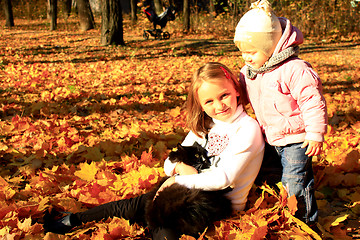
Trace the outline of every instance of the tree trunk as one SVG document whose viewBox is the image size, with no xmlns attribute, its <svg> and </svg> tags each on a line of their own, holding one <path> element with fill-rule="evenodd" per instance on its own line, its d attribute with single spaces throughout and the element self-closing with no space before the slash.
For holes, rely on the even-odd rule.
<svg viewBox="0 0 360 240">
<path fill-rule="evenodd" d="M 214 17 L 216 16 L 216 12 L 214 2 L 214 0 L 210 0 L 209 3 L 209 10 L 210 14 Z"/>
<path fill-rule="evenodd" d="M 63 6 L 64 12 L 66 17 L 69 17 L 71 13 L 72 5 L 72 0 L 63 0 Z"/>
<path fill-rule="evenodd" d="M 48 13 L 50 17 L 50 30 L 52 31 L 56 30 L 57 26 L 57 0 L 48 0 L 49 7 L 49 11 Z"/>
<path fill-rule="evenodd" d="M 31 19 L 31 6 L 29 5 L 31 5 L 29 1 L 26 1 L 27 16 L 27 19 Z"/>
<path fill-rule="evenodd" d="M 190 5 L 189 0 L 184 0 L 183 11 L 183 23 L 184 31 L 187 32 L 190 30 Z"/>
<path fill-rule="evenodd" d="M 110 44 L 119 45 L 125 45 L 123 38 L 123 26 L 122 11 L 121 7 L 120 0 L 102 0 L 102 10 L 101 41 L 101 45 L 112 45 Z"/>
<path fill-rule="evenodd" d="M 92 29 L 94 29 L 94 19 L 90 5 L 89 0 L 77 0 L 78 14 L 79 12 L 80 27 L 81 31 L 86 31 Z"/>
<path fill-rule="evenodd" d="M 4 0 L 4 5 L 3 5 L 5 13 L 6 19 L 6 21 L 5 26 L 8 27 L 13 27 L 14 25 L 13 13 L 12 8 L 11 0 Z"/>
<path fill-rule="evenodd" d="M 137 0 L 130 0 L 131 8 L 131 20 L 132 24 L 135 24 L 137 21 Z"/>
</svg>

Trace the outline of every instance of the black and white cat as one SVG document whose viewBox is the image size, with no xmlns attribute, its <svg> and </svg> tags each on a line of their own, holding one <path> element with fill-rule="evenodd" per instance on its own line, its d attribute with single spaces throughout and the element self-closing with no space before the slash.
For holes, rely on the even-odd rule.
<svg viewBox="0 0 360 240">
<path fill-rule="evenodd" d="M 159 185 L 151 191 L 143 204 L 145 204 L 145 217 L 147 225 L 150 229 L 155 229 L 159 227 L 164 228 L 168 228 L 180 235 L 184 234 L 196 237 L 204 231 L 206 227 L 211 226 L 213 222 L 229 217 L 232 213 L 232 208 L 231 201 L 224 195 L 232 189 L 213 191 L 205 191 L 197 189 L 190 189 L 184 186 L 175 183 L 169 187 L 160 192 L 157 197 L 153 200 L 156 193 L 160 186 L 168 178 L 163 178 Z M 177 151 L 172 151 L 169 155 L 169 159 L 173 162 L 183 162 L 194 167 L 199 171 L 210 167 L 210 162 L 206 150 L 198 144 L 188 147 L 184 147 L 179 145 Z M 71 217 L 73 214 L 71 213 L 59 219 L 55 219 L 57 212 L 55 211 L 50 213 L 46 213 L 44 217 L 44 228 L 46 232 L 52 232 L 62 234 L 69 232 L 75 227 L 80 225 L 80 222 L 73 223 Z M 130 200 L 124 199 L 123 206 L 128 206 Z"/>
<path fill-rule="evenodd" d="M 154 201 L 153 199 L 158 189 L 167 178 L 165 177 L 156 188 L 153 189 L 146 205 L 145 216 L 148 226 L 152 229 L 159 227 L 169 228 L 183 234 L 194 236 L 199 236 L 205 229 L 216 221 L 230 217 L 232 213 L 232 208 L 231 201 L 224 195 L 231 190 L 230 188 L 216 191 L 206 191 L 198 189 L 191 189 L 176 183 L 160 192 Z M 172 162 L 183 162 L 194 167 L 199 171 L 210 167 L 210 161 L 207 155 L 207 151 L 197 143 L 192 146 L 182 146 L 179 144 L 176 151 L 169 152 L 169 160 Z"/>
</svg>

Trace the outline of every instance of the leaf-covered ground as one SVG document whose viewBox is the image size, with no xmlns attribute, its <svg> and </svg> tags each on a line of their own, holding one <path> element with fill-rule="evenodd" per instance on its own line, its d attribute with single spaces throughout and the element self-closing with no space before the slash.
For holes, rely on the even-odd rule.
<svg viewBox="0 0 360 240">
<path fill-rule="evenodd" d="M 136 27 L 125 21 L 125 47 L 99 47 L 99 29 L 82 33 L 77 30 L 76 20 L 70 19 L 65 22 L 60 21 L 58 31 L 50 32 L 44 21 L 15 20 L 16 28 L 0 30 L 0 236 L 6 239 L 144 239 L 149 237 L 146 230 L 136 225 L 130 226 L 126 220 L 116 218 L 97 223 L 90 223 L 65 236 L 49 233 L 45 234 L 41 225 L 44 212 L 53 210 L 74 212 L 81 211 L 102 203 L 138 195 L 147 191 L 164 175 L 162 164 L 169 150 L 182 140 L 187 131 L 184 124 L 186 91 L 193 71 L 206 62 L 217 61 L 224 63 L 237 73 L 243 64 L 239 51 L 233 46 L 231 33 L 220 35 L 204 25 L 204 31 L 186 35 L 182 34 L 176 22 L 169 24 L 168 28 L 172 35 L 171 40 L 142 40 L 142 30 L 150 25 L 142 18 Z M 337 43 L 312 43 L 308 41 L 302 48 L 301 57 L 311 63 L 321 76 L 328 108 L 330 122 L 323 153 L 314 159 L 314 167 L 316 178 L 316 196 L 320 211 L 319 221 L 320 237 L 300 221 L 292 216 L 296 203 L 293 198 L 288 198 L 280 184 L 275 191 L 267 186 L 254 188 L 251 194 L 248 209 L 216 224 L 205 232 L 200 239 L 360 239 L 360 98 L 359 94 L 360 54 L 359 42 L 352 41 Z M 194 239 L 184 235 L 182 239 Z"/>
</svg>

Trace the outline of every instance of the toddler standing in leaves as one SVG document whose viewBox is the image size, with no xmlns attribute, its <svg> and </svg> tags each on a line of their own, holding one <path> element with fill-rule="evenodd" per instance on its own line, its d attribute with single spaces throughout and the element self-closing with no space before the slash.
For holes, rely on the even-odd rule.
<svg viewBox="0 0 360 240">
<path fill-rule="evenodd" d="M 244 210 L 248 195 L 261 166 L 264 152 L 264 140 L 258 123 L 243 111 L 243 96 L 240 83 L 233 73 L 225 66 L 219 63 L 209 63 L 201 67 L 194 75 L 188 94 L 187 105 L 188 114 L 187 121 L 190 131 L 183 142 L 182 146 L 191 146 L 197 143 L 207 150 L 208 156 L 212 156 L 210 169 L 199 172 L 193 167 L 180 162 L 174 163 L 167 159 L 164 165 L 165 172 L 169 177 L 158 190 L 158 193 L 175 183 L 182 185 L 186 187 L 211 191 L 226 189 L 230 186 L 232 190 L 226 193 L 226 197 L 231 200 L 231 204 L 234 210 Z M 145 206 L 150 194 L 145 194 L 134 198 L 121 200 L 101 205 L 86 211 L 68 215 L 58 221 L 45 223 L 44 227 L 47 232 L 64 233 L 69 232 L 74 227 L 87 222 L 105 220 L 110 217 L 120 217 L 130 220 L 130 223 L 146 223 L 145 216 Z M 161 228 L 151 229 L 153 239 L 178 239 L 182 233 L 176 232 L 172 229 Z"/>
<path fill-rule="evenodd" d="M 312 167 L 312 156 L 320 154 L 327 126 L 327 113 L 325 100 L 322 94 L 322 87 L 319 77 L 312 68 L 310 64 L 298 58 L 299 46 L 303 41 L 303 35 L 296 27 L 292 26 L 289 20 L 285 18 L 278 18 L 272 10 L 268 0 L 261 0 L 252 4 L 252 9 L 241 18 L 236 28 L 234 40 L 235 44 L 240 50 L 246 65 L 241 69 L 240 80 L 246 87 L 248 97 L 257 119 L 266 137 L 266 141 L 275 148 L 281 159 L 282 171 L 282 176 L 281 180 L 290 195 L 296 195 L 298 202 L 298 209 L 295 216 L 310 225 L 317 220 L 318 210 L 314 193 L 314 179 Z"/>
</svg>

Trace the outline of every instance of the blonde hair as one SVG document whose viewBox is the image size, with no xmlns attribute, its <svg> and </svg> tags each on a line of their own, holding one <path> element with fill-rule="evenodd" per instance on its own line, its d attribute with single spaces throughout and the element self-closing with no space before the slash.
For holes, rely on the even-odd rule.
<svg viewBox="0 0 360 240">
<path fill-rule="evenodd" d="M 202 137 L 208 133 L 210 129 L 213 122 L 211 118 L 204 112 L 201 106 L 198 96 L 198 91 L 203 82 L 209 82 L 230 81 L 233 85 L 235 89 L 239 94 L 238 101 L 238 105 L 243 105 L 245 96 L 244 91 L 238 79 L 231 71 L 231 70 L 224 65 L 220 63 L 214 62 L 209 62 L 201 67 L 194 73 L 188 93 L 187 104 L 186 102 L 187 114 L 187 125 L 197 136 Z"/>
</svg>

